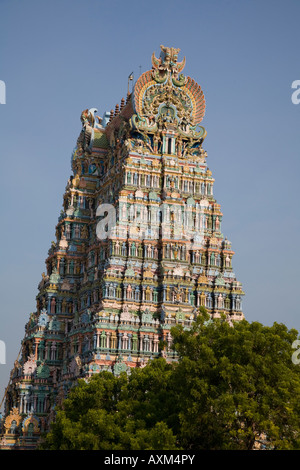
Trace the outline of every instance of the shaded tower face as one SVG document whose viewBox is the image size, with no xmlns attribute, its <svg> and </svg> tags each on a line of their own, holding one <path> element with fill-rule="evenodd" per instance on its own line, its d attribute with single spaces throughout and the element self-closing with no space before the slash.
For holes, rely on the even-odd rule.
<svg viewBox="0 0 300 470">
<path fill-rule="evenodd" d="M 3 422 L 3 447 L 16 444 L 20 435 L 28 436 L 25 447 L 34 446 L 40 431 L 45 429 L 53 414 L 54 406 L 64 398 L 73 382 L 80 377 L 87 378 L 104 369 L 115 374 L 145 365 L 149 359 L 163 355 L 168 361 L 177 360 L 171 349 L 171 327 L 179 323 L 188 328 L 203 305 L 213 318 L 225 314 L 230 322 L 244 319 L 241 306 L 243 291 L 233 272 L 231 243 L 222 234 L 222 212 L 213 195 L 214 178 L 206 163 L 207 154 L 203 147 L 206 131 L 201 125 L 205 112 L 205 98 L 201 88 L 192 78 L 184 76 L 185 59 L 178 60 L 180 50 L 162 46 L 160 57 L 152 56 L 152 68 L 139 77 L 130 95 L 101 119 L 96 108 L 84 110 L 81 115 L 82 129 L 72 156 L 72 175 L 67 184 L 63 199 L 63 207 L 56 228 L 56 238 L 49 250 L 37 297 L 37 309 L 27 322 L 21 353 L 12 372 L 6 399 L 6 417 Z"/>
</svg>

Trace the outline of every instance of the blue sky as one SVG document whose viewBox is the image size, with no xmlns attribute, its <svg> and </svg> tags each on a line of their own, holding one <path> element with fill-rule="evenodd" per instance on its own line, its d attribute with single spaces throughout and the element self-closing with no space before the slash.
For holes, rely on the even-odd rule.
<svg viewBox="0 0 300 470">
<path fill-rule="evenodd" d="M 0 365 L 0 398 L 8 381 L 10 370 L 17 356 L 30 312 L 35 311 L 35 298 L 48 249 L 55 236 L 55 227 L 62 205 L 62 198 L 70 173 L 70 157 L 81 129 L 80 116 L 82 109 L 97 107 L 99 116 L 110 110 L 126 96 L 128 75 L 133 71 L 136 78 L 151 67 L 151 53 L 159 55 L 161 44 L 180 48 L 179 60 L 186 56 L 185 74 L 195 79 L 202 87 L 206 100 L 206 114 L 202 123 L 208 133 L 204 146 L 208 153 L 208 165 L 215 179 L 214 194 L 224 214 L 222 228 L 224 234 L 231 241 L 236 254 L 233 261 L 234 270 L 246 293 L 243 306 L 246 319 L 270 325 L 275 321 L 300 330 L 298 291 L 299 269 L 299 250 L 295 243 L 299 238 L 299 192 L 300 106 L 292 103 L 292 81 L 300 79 L 299 54 L 299 28 L 300 6 L 298 0 L 174 0 L 132 1 L 72 0 L 0 0 L 0 79 L 6 83 L 6 105 L 0 105 L 0 159 L 1 169 L 0 202 L 2 221 L 0 235 L 1 256 L 0 271 L 0 339 L 6 343 L 6 365 Z"/>
</svg>

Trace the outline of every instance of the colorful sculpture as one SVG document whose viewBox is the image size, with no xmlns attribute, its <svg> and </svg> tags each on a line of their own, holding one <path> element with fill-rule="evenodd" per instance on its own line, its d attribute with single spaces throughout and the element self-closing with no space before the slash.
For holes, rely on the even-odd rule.
<svg viewBox="0 0 300 470">
<path fill-rule="evenodd" d="M 207 154 L 203 147 L 206 131 L 200 124 L 205 114 L 205 98 L 200 86 L 192 79 L 183 75 L 185 60 L 178 62 L 179 49 L 161 47 L 161 58 L 152 57 L 152 69 L 142 74 L 135 84 L 132 94 L 111 112 L 109 120 L 98 118 L 96 109 L 86 110 L 81 114 L 82 129 L 72 156 L 73 175 L 69 179 L 63 198 L 63 208 L 56 227 L 56 239 L 50 247 L 46 261 L 47 273 L 43 273 L 37 297 L 37 311 L 32 314 L 26 326 L 20 359 L 15 363 L 6 395 L 5 415 L 2 420 L 2 439 L 0 448 L 35 449 L 40 433 L 46 429 L 55 413 L 55 405 L 61 402 L 77 378 L 87 378 L 103 369 L 117 374 L 130 371 L 131 367 L 143 367 L 149 360 L 162 355 L 169 361 L 177 360 L 171 346 L 170 327 L 179 323 L 188 328 L 195 318 L 200 306 L 205 306 L 212 318 L 225 314 L 230 322 L 244 319 L 241 304 L 243 293 L 241 284 L 236 280 L 231 261 L 233 254 L 230 243 L 221 232 L 222 214 L 213 194 L 214 179 L 206 163 Z M 161 339 L 166 346 L 160 350 Z"/>
</svg>

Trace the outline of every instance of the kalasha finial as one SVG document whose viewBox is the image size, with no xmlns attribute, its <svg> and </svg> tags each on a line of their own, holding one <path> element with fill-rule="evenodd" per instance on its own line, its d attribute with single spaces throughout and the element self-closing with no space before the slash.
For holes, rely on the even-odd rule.
<svg viewBox="0 0 300 470">
<path fill-rule="evenodd" d="M 125 100 L 123 97 L 121 100 L 120 110 L 122 111 L 123 107 L 124 109 L 125 104 Z"/>
<path fill-rule="evenodd" d="M 114 116 L 114 112 L 112 109 L 110 112 L 110 122 L 113 118 Z"/>
<path fill-rule="evenodd" d="M 119 104 L 116 104 L 115 108 L 115 112 L 114 114 L 116 117 L 119 113 Z"/>
</svg>

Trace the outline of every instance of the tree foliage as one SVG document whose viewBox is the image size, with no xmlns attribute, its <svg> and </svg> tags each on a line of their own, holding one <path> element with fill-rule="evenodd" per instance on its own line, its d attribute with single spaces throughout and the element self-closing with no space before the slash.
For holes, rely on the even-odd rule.
<svg viewBox="0 0 300 470">
<path fill-rule="evenodd" d="M 292 357 L 294 350 L 292 345 L 298 334 L 296 330 L 288 330 L 286 325 L 275 323 L 270 328 L 257 322 L 240 321 L 231 326 L 223 319 L 211 320 L 202 308 L 191 329 L 187 330 L 179 326 L 172 328 L 173 346 L 178 355 L 178 361 L 168 364 L 164 358 L 154 359 L 143 368 L 132 370 L 129 376 L 124 373 L 117 377 L 109 372 L 102 372 L 93 376 L 88 382 L 81 379 L 57 411 L 56 420 L 40 447 L 46 449 L 119 450 L 175 450 L 229 449 L 244 450 L 253 449 L 259 441 L 267 449 L 300 449 L 300 365 L 293 364 Z"/>
</svg>

